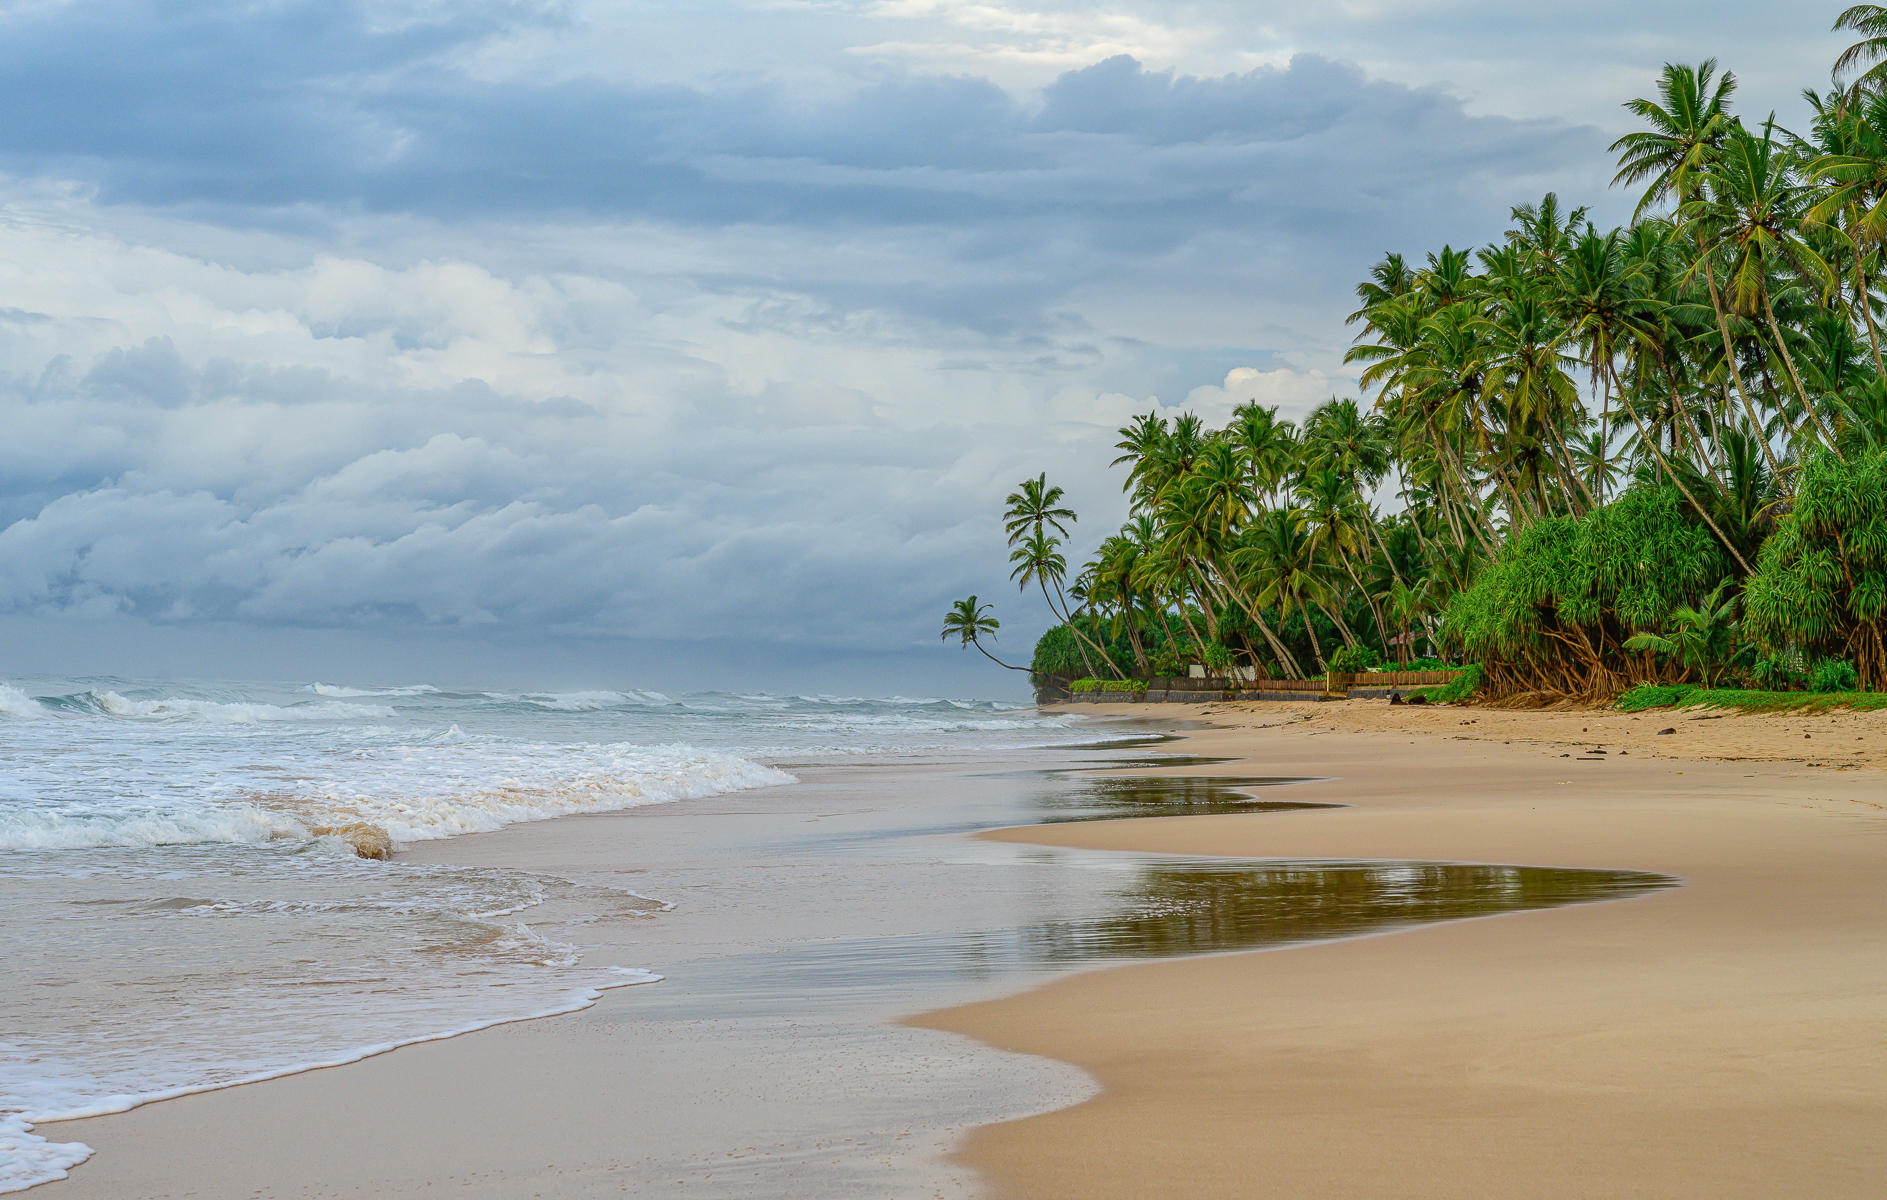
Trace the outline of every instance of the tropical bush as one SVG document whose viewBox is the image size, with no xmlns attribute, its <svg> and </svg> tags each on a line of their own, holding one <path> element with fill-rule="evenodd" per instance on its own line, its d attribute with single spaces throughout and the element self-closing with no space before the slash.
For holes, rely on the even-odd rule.
<svg viewBox="0 0 1887 1200">
<path fill-rule="evenodd" d="M 1766 650 L 1848 659 L 1859 682 L 1871 690 L 1887 689 L 1887 452 L 1878 451 L 1846 463 L 1827 454 L 1814 456 L 1802 469 L 1795 501 L 1764 544 L 1745 593 L 1746 622 L 1755 641 Z"/>
<path fill-rule="evenodd" d="M 1454 680 L 1422 693 L 1429 702 L 1457 704 L 1470 702 L 1481 691 L 1483 684 L 1482 669 L 1477 665 L 1471 665 L 1463 670 Z"/>
<path fill-rule="evenodd" d="M 1808 685 L 1810 690 L 1817 693 L 1845 692 L 1854 690 L 1858 681 L 1858 673 L 1853 665 L 1842 660 L 1828 659 L 1817 664 L 1808 674 Z"/>
<path fill-rule="evenodd" d="M 1380 657 L 1374 649 L 1361 645 L 1343 647 L 1331 655 L 1328 664 L 1331 671 L 1347 674 L 1357 674 L 1375 667 L 1380 661 Z"/>
<path fill-rule="evenodd" d="M 1511 543 L 1447 609 L 1442 634 L 1481 669 L 1485 686 L 1496 695 L 1534 694 L 1605 697 L 1659 670 L 1625 647 L 1635 634 L 1658 630 L 1676 610 L 1699 599 L 1721 581 L 1727 570 L 1722 548 L 1688 510 L 1675 488 L 1641 485 L 1609 505 L 1576 518 L 1553 518 L 1536 522 Z"/>
</svg>

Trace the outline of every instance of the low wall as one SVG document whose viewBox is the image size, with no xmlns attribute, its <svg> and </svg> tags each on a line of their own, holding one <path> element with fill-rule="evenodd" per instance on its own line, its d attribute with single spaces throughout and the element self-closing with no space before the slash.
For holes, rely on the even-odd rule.
<svg viewBox="0 0 1887 1200">
<path fill-rule="evenodd" d="M 1460 672 L 1456 670 L 1408 672 L 1376 672 L 1358 676 L 1347 688 L 1340 686 L 1334 691 L 1326 690 L 1325 680 L 1268 679 L 1240 681 L 1228 689 L 1226 679 L 1173 677 L 1152 679 L 1145 692 L 1099 691 L 1070 693 L 1065 697 L 1072 702 L 1099 703 L 1152 703 L 1173 702 L 1198 703 L 1230 700 L 1316 702 L 1349 698 L 1385 699 L 1395 692 L 1439 686 L 1453 681 Z"/>
</svg>

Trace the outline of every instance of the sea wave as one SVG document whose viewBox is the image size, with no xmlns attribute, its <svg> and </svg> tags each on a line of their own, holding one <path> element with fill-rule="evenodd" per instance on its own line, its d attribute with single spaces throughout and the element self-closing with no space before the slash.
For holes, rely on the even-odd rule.
<svg viewBox="0 0 1887 1200">
<path fill-rule="evenodd" d="M 0 850 L 58 850 L 203 844 L 262 844 L 283 840 L 309 840 L 370 826 L 398 844 L 497 830 L 509 825 L 571 814 L 616 811 L 792 782 L 792 775 L 734 754 L 685 747 L 506 746 L 501 751 L 449 740 L 384 750 L 358 759 L 359 768 L 342 776 L 143 810 L 104 813 L 35 806 L 0 807 Z"/>
<path fill-rule="evenodd" d="M 44 706 L 36 699 L 12 685 L 0 684 L 0 718 L 19 720 L 37 719 L 48 715 Z"/>
<path fill-rule="evenodd" d="M 374 688 L 361 688 L 315 682 L 305 690 L 324 697 L 348 699 L 361 698 L 405 697 L 441 694 L 441 689 L 427 684 Z"/>
<path fill-rule="evenodd" d="M 132 721 L 195 722 L 223 725 L 252 725 L 268 722 L 317 721 L 369 721 L 389 719 L 395 714 L 389 706 L 326 701 L 281 705 L 252 701 L 222 701 L 180 696 L 165 696 L 148 699 L 130 698 L 110 689 L 43 698 L 43 708 L 71 715 L 99 715 Z"/>
<path fill-rule="evenodd" d="M 515 695 L 503 693 L 486 693 L 492 699 L 520 702 L 543 709 L 568 712 L 594 711 L 627 706 L 643 707 L 664 706 L 674 703 L 669 697 L 656 691 L 642 691 L 586 690 L 560 693 L 535 692 Z"/>
</svg>

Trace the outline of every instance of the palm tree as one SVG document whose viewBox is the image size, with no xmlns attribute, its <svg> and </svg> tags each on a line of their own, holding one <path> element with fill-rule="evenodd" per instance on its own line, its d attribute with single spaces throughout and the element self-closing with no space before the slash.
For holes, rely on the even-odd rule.
<svg viewBox="0 0 1887 1200">
<path fill-rule="evenodd" d="M 1712 159 L 1731 122 L 1730 99 L 1737 87 L 1735 75 L 1727 71 L 1718 77 L 1714 58 L 1694 66 L 1665 64 L 1659 80 L 1657 99 L 1639 98 L 1625 103 L 1626 109 L 1646 122 L 1650 129 L 1624 135 L 1611 145 L 1611 152 L 1621 157 L 1614 185 L 1635 185 L 1649 181 L 1633 214 L 1635 219 L 1666 199 L 1681 203 L 1695 193 L 1699 176 Z"/>
<path fill-rule="evenodd" d="M 1713 687 L 1730 657 L 1737 627 L 1734 617 L 1735 597 L 1724 598 L 1728 580 L 1718 585 L 1699 606 L 1680 606 L 1672 612 L 1669 627 L 1664 633 L 1642 632 L 1626 640 L 1622 647 L 1628 651 L 1663 654 L 1673 659 L 1684 671 L 1695 671 L 1706 687 Z"/>
<path fill-rule="evenodd" d="M 1280 609 L 1287 616 L 1295 604 L 1303 620 L 1319 672 L 1328 670 L 1311 619 L 1309 604 L 1321 597 L 1326 584 L 1312 542 L 1291 512 L 1271 511 L 1253 525 L 1244 544 L 1234 554 L 1234 562 L 1257 592 L 1257 604 Z"/>
<path fill-rule="evenodd" d="M 1859 4 L 1848 7 L 1836 18 L 1833 31 L 1847 30 L 1860 34 L 1861 39 L 1846 49 L 1835 62 L 1830 75 L 1838 82 L 1841 75 L 1858 65 L 1867 64 L 1866 69 L 1854 79 L 1849 89 L 1851 95 L 1878 89 L 1887 74 L 1887 6 L 1872 4 Z"/>
<path fill-rule="evenodd" d="M 1703 194 L 1688 205 L 1688 224 L 1697 227 L 1702 262 L 1719 253 L 1727 259 L 1728 298 L 1737 315 L 1752 319 L 1759 311 L 1765 317 L 1777 351 L 1800 402 L 1829 447 L 1835 441 L 1804 389 L 1774 312 L 1770 281 L 1773 270 L 1786 269 L 1824 293 L 1835 287 L 1834 272 L 1804 236 L 1810 190 L 1797 181 L 1791 168 L 1790 151 L 1776 144 L 1773 129 L 1766 128 L 1760 139 L 1738 126 L 1733 129 L 1719 157 L 1706 172 Z"/>
<path fill-rule="evenodd" d="M 993 640 L 1000 626 L 997 619 L 988 614 L 990 605 L 979 604 L 976 595 L 955 602 L 945 616 L 941 636 L 945 642 L 956 636 L 964 647 L 974 647 L 987 658 L 1006 669 L 1028 672 L 1031 668 L 1015 666 L 1004 662 L 995 656 L 982 644 L 981 637 L 986 635 Z"/>
<path fill-rule="evenodd" d="M 1104 649 L 1085 634 L 1070 612 L 1062 587 L 1067 565 L 1057 551 L 1061 540 L 1067 536 L 1067 525 L 1077 521 L 1076 513 L 1062 505 L 1064 489 L 1046 484 L 1046 472 L 1024 482 L 1006 498 L 1004 525 L 1012 549 L 1011 562 L 1018 564 L 1011 576 L 1025 589 L 1031 580 L 1037 582 L 1050 609 L 1077 639 L 1077 646 L 1090 672 L 1095 668 L 1087 653 L 1089 648 L 1119 676 L 1125 676 Z"/>
</svg>

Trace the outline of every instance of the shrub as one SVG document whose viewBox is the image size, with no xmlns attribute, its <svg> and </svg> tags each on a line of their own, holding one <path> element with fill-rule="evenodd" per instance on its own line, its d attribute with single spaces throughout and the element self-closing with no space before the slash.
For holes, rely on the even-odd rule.
<svg viewBox="0 0 1887 1200">
<path fill-rule="evenodd" d="M 1234 654 L 1231 649 L 1217 642 L 1208 642 L 1204 648 L 1203 661 L 1208 668 L 1216 672 L 1223 672 L 1233 666 Z"/>
<path fill-rule="evenodd" d="M 1179 655 L 1170 648 L 1156 653 L 1150 656 L 1150 666 L 1154 675 L 1161 677 L 1174 677 L 1183 674 L 1183 668 Z"/>
<path fill-rule="evenodd" d="M 1425 694 L 1430 703 L 1465 703 L 1472 699 L 1482 687 L 1483 677 L 1481 668 L 1477 665 L 1470 665 L 1449 683 L 1427 690 Z"/>
<path fill-rule="evenodd" d="M 1631 489 L 1609 505 L 1578 517 L 1547 518 L 1530 524 L 1449 603 L 1444 619 L 1444 636 L 1480 667 L 1493 694 L 1610 695 L 1634 676 L 1642 679 L 1648 667 L 1644 656 L 1627 654 L 1622 644 L 1634 634 L 1662 627 L 1677 607 L 1699 601 L 1729 573 L 1721 547 L 1672 487 L 1642 486 Z"/>
<path fill-rule="evenodd" d="M 1096 692 L 1104 690 L 1104 682 L 1092 677 L 1073 680 L 1069 686 L 1070 693 L 1079 693 Z"/>
<path fill-rule="evenodd" d="M 1749 683 L 1757 689 L 1771 691 L 1786 691 L 1801 687 L 1805 681 L 1805 674 L 1797 658 L 1789 654 L 1770 654 L 1758 658 L 1748 672 Z"/>
<path fill-rule="evenodd" d="M 1762 649 L 1772 654 L 1797 649 L 1843 658 L 1853 665 L 1858 683 L 1873 690 L 1887 688 L 1887 450 L 1844 462 L 1826 454 L 1811 458 L 1802 468 L 1794 504 L 1764 544 L 1745 591 L 1745 626 Z"/>
<path fill-rule="evenodd" d="M 1363 645 L 1351 646 L 1346 645 L 1332 654 L 1328 660 L 1328 666 L 1331 671 L 1344 674 L 1354 674 L 1371 669 L 1379 663 L 1379 657 L 1373 649 Z"/>
<path fill-rule="evenodd" d="M 1854 690 L 1858 680 L 1858 674 L 1853 664 L 1837 659 L 1826 659 L 1816 665 L 1808 674 L 1808 683 L 1810 690 L 1819 693 L 1841 692 Z"/>
</svg>

